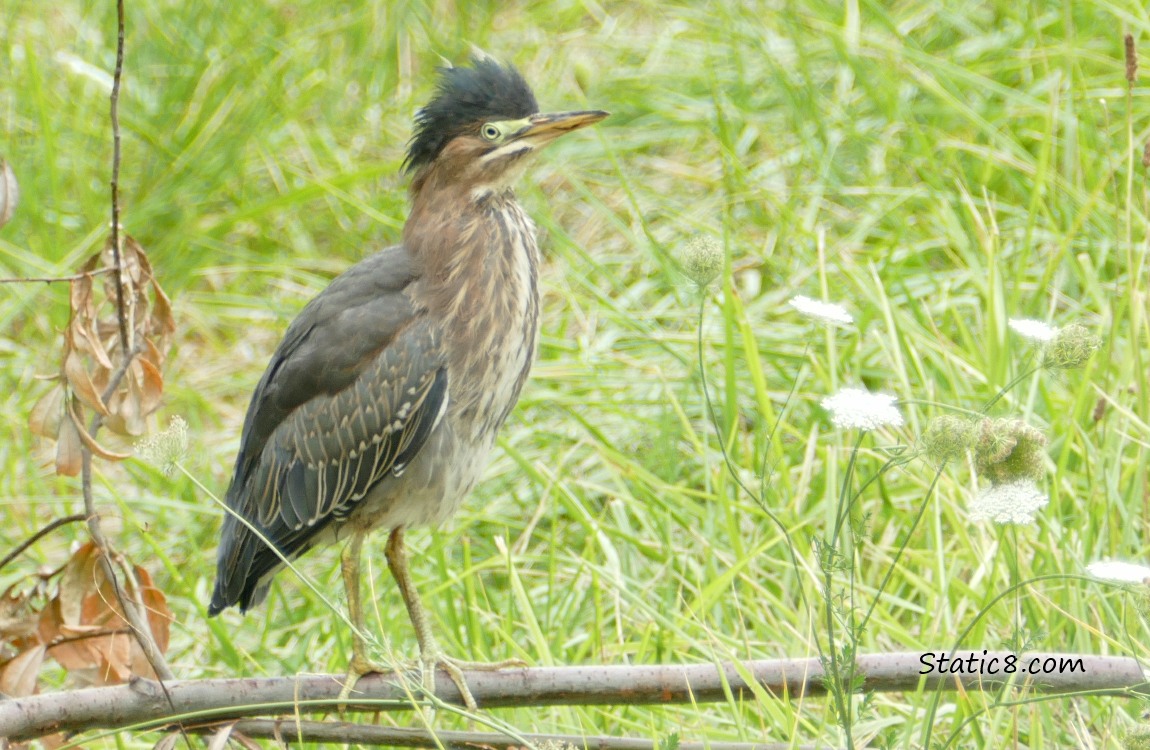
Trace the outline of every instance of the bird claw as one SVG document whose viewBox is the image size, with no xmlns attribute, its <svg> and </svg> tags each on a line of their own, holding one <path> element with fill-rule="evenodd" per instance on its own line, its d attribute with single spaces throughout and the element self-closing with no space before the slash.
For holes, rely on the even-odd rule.
<svg viewBox="0 0 1150 750">
<path fill-rule="evenodd" d="M 337 701 L 344 702 L 349 698 L 360 678 L 369 674 L 390 672 L 395 670 L 371 661 L 365 657 L 355 653 L 348 667 L 347 675 Z"/>
<path fill-rule="evenodd" d="M 421 658 L 422 683 L 425 690 L 431 695 L 435 695 L 436 668 L 441 666 L 458 688 L 465 706 L 470 711 L 478 710 L 477 704 L 464 676 L 464 670 L 477 671 L 495 671 L 526 666 L 525 662 L 519 659 L 510 659 L 498 662 L 475 662 L 460 660 L 449 657 L 440 650 Z"/>
<path fill-rule="evenodd" d="M 464 671 L 495 671 L 528 666 L 522 659 L 509 659 L 497 662 L 478 662 L 459 660 L 450 657 L 438 650 L 419 659 L 418 664 L 421 674 L 421 684 L 428 695 L 435 695 L 437 669 L 442 668 L 459 690 L 464 705 L 470 711 L 478 710 L 477 704 L 464 676 Z M 396 668 L 379 664 L 359 655 L 354 655 L 348 667 L 347 675 L 337 701 L 346 702 L 360 679 L 369 674 L 397 672 Z"/>
<path fill-rule="evenodd" d="M 436 668 L 441 666 L 458 688 L 465 706 L 470 711 L 477 711 L 478 707 L 464 676 L 463 669 L 466 662 L 460 662 L 447 656 L 440 650 L 433 653 L 422 655 L 420 660 L 422 683 L 424 688 L 429 695 L 435 695 L 436 689 Z"/>
</svg>

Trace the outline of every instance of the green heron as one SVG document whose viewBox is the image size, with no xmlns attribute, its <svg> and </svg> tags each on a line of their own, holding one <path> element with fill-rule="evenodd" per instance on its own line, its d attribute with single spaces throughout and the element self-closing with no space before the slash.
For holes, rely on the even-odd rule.
<svg viewBox="0 0 1150 750">
<path fill-rule="evenodd" d="M 236 604 L 242 612 L 260 604 L 283 558 L 294 559 L 313 547 L 347 538 L 341 565 L 354 633 L 349 683 L 378 668 L 367 658 L 359 582 L 361 549 L 365 536 L 376 528 L 390 529 L 385 556 L 417 636 L 424 685 L 433 688 L 436 665 L 445 667 L 470 706 L 475 706 L 457 663 L 438 647 L 407 566 L 404 549 L 405 527 L 440 523 L 451 517 L 481 476 L 499 430 L 518 398 L 535 355 L 539 318 L 538 251 L 532 223 L 517 201 L 511 186 L 538 150 L 563 135 L 604 119 L 607 112 L 585 111 L 539 114 L 535 96 L 518 71 L 488 58 L 475 57 L 469 67 L 441 68 L 436 95 L 417 115 L 404 167 L 412 174 L 411 207 L 400 244 L 373 254 L 344 272 L 306 306 L 288 328 L 252 396 L 226 501 L 230 511 L 223 523 L 210 616 Z"/>
</svg>

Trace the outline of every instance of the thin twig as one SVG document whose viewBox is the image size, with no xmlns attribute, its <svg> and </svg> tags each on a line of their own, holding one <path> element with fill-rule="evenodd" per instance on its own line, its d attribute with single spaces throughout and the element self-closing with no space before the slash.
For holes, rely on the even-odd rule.
<svg viewBox="0 0 1150 750">
<path fill-rule="evenodd" d="M 85 445 L 81 445 L 81 489 L 87 515 L 89 534 L 101 553 L 99 557 L 101 568 L 107 580 L 111 582 L 115 594 L 132 634 L 157 677 L 160 690 L 164 695 L 170 708 L 176 709 L 165 683 L 176 678 L 154 638 L 150 625 L 147 621 L 147 610 L 133 571 L 120 554 L 114 550 L 103 533 L 92 490 L 92 451 Z M 142 346 L 138 345 L 129 350 L 124 349 L 124 359 L 111 377 L 101 397 L 102 402 L 108 402 L 117 389 L 136 358 L 142 352 Z M 94 439 L 103 422 L 103 415 L 96 413 L 89 424 L 88 432 Z M 124 575 L 129 591 L 125 592 L 116 575 L 113 560 L 118 564 Z"/>
<path fill-rule="evenodd" d="M 124 57 L 125 22 L 123 0 L 117 0 L 117 44 L 116 59 L 110 103 L 111 122 L 113 133 L 113 157 L 111 187 L 112 217 L 111 238 L 117 306 L 121 351 L 127 352 L 129 348 L 128 326 L 125 311 L 123 282 L 122 275 L 123 271 L 119 232 L 119 219 L 120 213 L 118 187 L 121 157 L 121 139 L 118 112 L 118 104 Z"/>
<path fill-rule="evenodd" d="M 44 644 L 48 651 L 57 647 L 68 644 L 92 639 L 103 638 L 110 636 L 131 634 L 131 628 L 117 628 L 113 629 L 102 629 L 97 631 L 71 636 L 62 636 L 58 637 L 49 643 Z"/>
<path fill-rule="evenodd" d="M 129 350 L 125 350 L 125 356 L 119 367 L 113 373 L 109 379 L 108 383 L 101 395 L 101 401 L 105 404 L 109 402 L 131 367 L 135 359 L 143 350 L 143 346 L 137 346 Z M 94 438 L 97 432 L 103 424 L 103 415 L 97 413 L 93 418 L 88 427 L 88 433 Z M 83 425 L 77 424 L 77 429 L 81 429 Z"/>
<path fill-rule="evenodd" d="M 111 562 L 121 559 L 119 553 L 114 551 L 103 532 L 92 491 L 92 454 L 88 446 L 81 446 L 81 489 L 87 515 L 89 532 L 100 553 L 102 571 L 112 584 L 118 600 L 130 627 L 145 656 L 161 682 L 174 679 L 174 675 L 154 639 L 146 618 L 146 608 L 139 596 L 139 590 L 129 566 L 121 565 L 134 596 L 125 595 Z M 107 402 L 115 392 L 141 349 L 137 347 L 126 351 L 124 360 L 112 375 L 102 395 L 102 401 Z M 89 426 L 88 432 L 94 439 L 103 421 L 102 415 L 95 414 Z"/>
<path fill-rule="evenodd" d="M 146 607 L 137 598 L 126 594 L 120 584 L 113 562 L 113 557 L 118 558 L 118 553 L 113 551 L 102 530 L 99 515 L 95 510 L 92 492 L 92 453 L 84 446 L 81 450 L 81 488 L 88 516 L 89 533 L 100 552 L 99 559 L 104 576 L 111 584 L 135 639 L 161 682 L 174 679 L 174 675 L 154 639 L 146 619 Z M 138 584 L 130 586 L 138 595 Z"/>
<path fill-rule="evenodd" d="M 105 274 L 117 270 L 113 267 L 103 267 L 92 271 L 57 277 L 10 277 L 0 278 L 0 284 L 41 283 L 58 283 L 78 281 L 93 276 Z"/>
<path fill-rule="evenodd" d="M 289 720 L 246 720 L 238 722 L 232 728 L 233 733 L 257 739 L 273 739 L 288 743 L 316 742 L 334 744 L 360 744 L 395 747 L 442 747 L 448 750 L 474 750 L 479 747 L 494 750 L 515 750 L 522 747 L 521 743 L 502 734 L 489 732 L 449 731 L 430 732 L 420 729 L 389 727 L 338 721 L 299 721 Z M 661 744 L 650 740 L 613 736 L 553 734 L 527 734 L 523 737 L 537 745 L 548 744 L 600 750 L 657 750 Z M 677 746 L 681 750 L 813 750 L 814 746 L 785 743 L 765 743 L 680 741 Z M 205 734 L 217 731 L 217 726 L 188 728 L 189 733 Z"/>
<path fill-rule="evenodd" d="M 11 552 L 0 559 L 0 571 L 2 569 L 39 540 L 56 529 L 64 525 L 86 520 L 87 516 L 83 514 L 75 514 L 60 518 L 54 520 L 38 531 L 19 545 Z"/>
</svg>

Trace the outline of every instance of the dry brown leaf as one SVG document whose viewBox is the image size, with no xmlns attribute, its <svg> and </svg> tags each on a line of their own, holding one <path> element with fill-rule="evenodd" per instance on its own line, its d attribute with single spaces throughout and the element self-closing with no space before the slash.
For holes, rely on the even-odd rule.
<svg viewBox="0 0 1150 750">
<path fill-rule="evenodd" d="M 42 664 L 46 649 L 42 644 L 38 644 L 28 649 L 23 651 L 0 668 L 0 693 L 15 697 L 22 697 L 33 695 L 36 691 L 39 671 Z"/>
<path fill-rule="evenodd" d="M 85 405 L 103 415 L 108 415 L 108 409 L 96 387 L 84 366 L 79 354 L 74 351 L 68 351 L 65 356 L 63 368 L 63 374 L 66 382 L 75 396 Z"/>
<path fill-rule="evenodd" d="M 20 581 L 12 586 L 0 596 L 0 645 L 8 645 L 20 652 L 39 640 L 36 636 L 38 616 L 31 606 L 31 596 L 29 592 L 19 589 Z M 0 651 L 0 657 L 4 656 Z"/>
<path fill-rule="evenodd" d="M 50 655 L 73 675 L 93 684 L 115 684 L 127 681 L 134 674 L 154 678 L 154 672 L 132 633 L 116 593 L 116 586 L 105 575 L 99 551 L 91 542 L 77 550 L 61 573 L 56 597 L 40 615 L 39 636 L 48 646 Z M 158 648 L 165 652 L 169 642 L 172 616 L 163 593 L 155 587 L 148 572 L 140 566 L 133 567 L 147 615 L 148 625 Z"/>
<path fill-rule="evenodd" d="M 242 734 L 233 734 L 232 740 L 248 750 L 263 750 L 263 747 L 253 739 L 241 733 Z M 277 737 L 275 741 L 277 747 L 283 748 L 283 750 L 287 750 L 288 747 L 281 737 Z"/>
<path fill-rule="evenodd" d="M 125 374 L 121 388 L 117 390 L 111 404 L 113 415 L 106 424 L 113 432 L 135 436 L 143 434 L 146 429 L 142 399 L 143 399 L 142 389 L 139 382 L 141 377 L 140 360 L 136 359 Z"/>
<path fill-rule="evenodd" d="M 134 567 L 136 578 L 140 588 L 141 598 L 147 611 L 147 620 L 157 646 L 162 652 L 166 652 L 169 644 L 170 634 L 170 627 L 174 617 L 166 602 L 166 595 L 154 583 L 149 572 L 144 568 L 138 565 Z"/>
<path fill-rule="evenodd" d="M 0 695 L 23 696 L 36 693 L 38 675 L 47 654 L 67 670 L 71 678 L 81 684 L 104 684 L 123 683 L 135 675 L 154 677 L 154 672 L 130 630 L 116 593 L 117 583 L 105 574 L 102 553 L 90 542 L 79 547 L 58 571 L 37 574 L 30 586 L 26 580 L 12 586 L 0 596 Z M 163 593 L 156 588 L 148 572 L 140 566 L 133 566 L 133 575 L 146 611 L 146 620 L 159 649 L 167 650 L 172 616 Z M 52 597 L 43 605 L 49 581 L 53 588 Z"/>
<path fill-rule="evenodd" d="M 100 554 L 95 544 L 90 541 L 78 547 L 61 571 L 57 592 L 55 599 L 59 602 L 59 622 L 64 625 L 80 625 L 82 621 L 82 613 L 83 601 L 89 590 L 94 590 L 98 585 L 96 578 L 96 569 Z"/>
<path fill-rule="evenodd" d="M 69 344 L 74 350 L 93 356 L 99 366 L 99 371 L 109 372 L 114 369 L 114 365 L 104 343 L 96 331 L 85 325 L 77 325 L 68 329 L 69 337 L 66 341 L 66 348 Z"/>
<path fill-rule="evenodd" d="M 230 722 L 220 726 L 212 736 L 208 746 L 208 750 L 224 750 L 226 747 L 234 729 L 236 722 Z"/>
<path fill-rule="evenodd" d="M 177 743 L 183 736 L 181 732 L 177 731 L 167 733 L 154 745 L 153 750 L 174 750 Z"/>
<path fill-rule="evenodd" d="M 19 201 L 19 189 L 14 172 L 4 158 L 0 158 L 0 228 L 10 221 L 13 216 Z"/>
<path fill-rule="evenodd" d="M 71 399 L 70 404 L 69 415 L 76 431 L 81 441 L 95 456 L 109 460 L 119 461 L 129 457 L 131 453 L 117 453 L 105 448 L 97 442 L 80 420 L 81 418 L 77 404 L 78 399 Z"/>
<path fill-rule="evenodd" d="M 174 317 L 172 313 L 170 300 L 154 277 L 150 281 L 154 297 L 153 313 L 157 328 L 152 332 L 158 337 L 170 337 L 175 331 L 176 327 Z"/>
<path fill-rule="evenodd" d="M 56 465 L 57 474 L 65 476 L 77 476 L 81 470 L 81 441 L 79 433 L 70 417 L 62 420 L 57 438 Z"/>
<path fill-rule="evenodd" d="M 32 409 L 29 418 L 29 429 L 36 435 L 42 437 L 56 439 L 60 428 L 63 411 L 63 401 L 65 390 L 63 384 L 57 383 L 39 399 Z"/>
<path fill-rule="evenodd" d="M 108 430 L 125 436 L 138 436 L 146 431 L 146 418 L 161 405 L 163 390 L 162 368 L 175 327 L 170 301 L 153 275 L 153 269 L 142 246 L 131 236 L 121 232 L 121 269 L 119 273 L 129 348 L 141 350 L 113 391 L 104 397 L 126 354 L 121 340 L 115 274 L 110 271 L 114 260 L 110 236 L 102 249 L 87 259 L 70 287 L 71 318 L 65 331 L 61 375 L 64 392 L 44 394 L 28 420 L 36 434 L 57 439 L 57 473 L 75 475 L 79 470 L 82 445 L 106 460 L 121 460 L 131 454 L 114 452 L 101 446 L 85 427 L 92 411 L 102 416 Z"/>
<path fill-rule="evenodd" d="M 89 648 L 88 638 L 84 637 L 100 630 L 94 627 L 88 632 L 81 626 L 69 626 L 64 624 L 60 611 L 60 601 L 54 598 L 45 609 L 40 612 L 39 635 L 48 650 L 48 654 L 70 673 L 75 674 L 93 670 L 99 662 L 98 656 Z"/>
<path fill-rule="evenodd" d="M 70 281 L 70 317 L 69 324 L 65 331 L 65 348 L 70 346 L 84 353 L 91 353 L 95 347 L 102 352 L 101 359 L 107 361 L 107 366 L 112 366 L 105 348 L 99 337 L 95 323 L 97 316 L 96 304 L 93 298 L 93 278 L 90 274 L 94 270 L 91 258 L 80 269 L 81 275 Z"/>
<path fill-rule="evenodd" d="M 70 294 L 70 308 L 73 314 L 78 314 L 78 311 L 82 311 L 85 318 L 92 318 L 91 308 L 92 278 L 89 274 L 96 269 L 91 267 L 91 256 L 79 270 L 80 275 L 72 279 L 69 286 Z"/>
<path fill-rule="evenodd" d="M 146 346 L 140 356 L 142 359 L 146 359 L 158 372 L 162 366 L 164 361 L 164 356 L 156 346 L 151 338 L 145 341 Z"/>
<path fill-rule="evenodd" d="M 99 658 L 93 682 L 97 685 L 112 685 L 126 682 L 132 677 L 132 656 L 133 646 L 137 648 L 134 637 L 129 633 L 117 633 L 88 639 L 91 649 Z M 150 668 L 143 675 L 155 678 Z"/>
<path fill-rule="evenodd" d="M 142 355 L 135 361 L 140 373 L 141 409 L 144 414 L 150 414 L 155 412 L 161 404 L 163 392 L 163 377 L 157 366 Z"/>
</svg>

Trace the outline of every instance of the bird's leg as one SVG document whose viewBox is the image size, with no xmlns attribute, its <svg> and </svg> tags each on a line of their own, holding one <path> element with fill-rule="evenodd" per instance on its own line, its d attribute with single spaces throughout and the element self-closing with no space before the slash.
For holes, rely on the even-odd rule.
<svg viewBox="0 0 1150 750">
<path fill-rule="evenodd" d="M 403 527 L 396 527 L 390 533 L 385 552 L 390 572 L 397 584 L 409 615 L 419 645 L 422 677 L 424 688 L 433 695 L 435 691 L 435 669 L 441 663 L 458 687 L 468 710 L 476 710 L 477 706 L 459 667 L 447 659 L 433 634 L 427 613 L 422 604 L 407 566 L 403 532 Z"/>
<path fill-rule="evenodd" d="M 423 685 L 431 694 L 435 691 L 435 668 L 441 665 L 457 686 L 468 709 L 475 711 L 477 707 L 473 696 L 463 676 L 462 668 L 492 670 L 523 665 L 519 660 L 497 663 L 473 663 L 451 659 L 443 652 L 434 636 L 427 613 L 422 604 L 409 572 L 407 565 L 402 527 L 397 527 L 391 532 L 386 548 L 386 556 L 390 570 L 400 590 L 416 635 L 419 646 Z"/>
<path fill-rule="evenodd" d="M 348 675 L 340 695 L 340 700 L 346 699 L 360 677 L 370 673 L 390 671 L 386 668 L 372 662 L 367 655 L 367 645 L 363 635 L 364 631 L 362 603 L 360 584 L 360 566 L 362 546 L 366 535 L 363 531 L 353 530 L 349 540 L 341 555 L 341 567 L 348 604 L 348 608 L 352 626 L 353 654 L 348 670 Z"/>
</svg>

